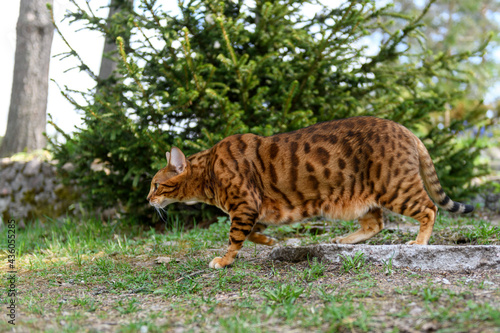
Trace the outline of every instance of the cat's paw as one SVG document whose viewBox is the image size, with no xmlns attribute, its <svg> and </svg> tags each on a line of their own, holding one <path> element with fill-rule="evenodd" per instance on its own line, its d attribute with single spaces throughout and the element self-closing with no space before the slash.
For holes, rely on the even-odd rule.
<svg viewBox="0 0 500 333">
<path fill-rule="evenodd" d="M 225 257 L 216 257 L 210 262 L 209 267 L 211 268 L 220 269 L 225 267 L 231 264 L 233 262 L 229 262 Z"/>
<path fill-rule="evenodd" d="M 212 268 L 214 268 L 219 269 L 224 267 L 220 265 L 220 261 L 223 259 L 220 257 L 216 257 L 209 263 L 209 267 Z"/>
<path fill-rule="evenodd" d="M 428 244 L 417 242 L 419 241 L 409 241 L 405 244 L 408 245 L 426 245 Z"/>
<path fill-rule="evenodd" d="M 337 237 L 333 239 L 332 242 L 332 243 L 337 244 L 341 244 L 345 243 L 343 241 L 345 237 Z"/>
<path fill-rule="evenodd" d="M 278 243 L 277 239 L 270 237 L 268 237 L 268 241 L 265 245 L 269 246 L 273 246 L 277 244 Z"/>
</svg>

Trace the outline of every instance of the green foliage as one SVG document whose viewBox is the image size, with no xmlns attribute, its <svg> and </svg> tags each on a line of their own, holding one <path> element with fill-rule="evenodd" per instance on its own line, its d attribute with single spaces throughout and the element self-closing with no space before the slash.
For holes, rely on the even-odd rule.
<svg viewBox="0 0 500 333">
<path fill-rule="evenodd" d="M 343 270 L 347 273 L 351 271 L 358 272 L 364 267 L 366 263 L 366 259 L 363 252 L 359 251 L 353 256 L 344 255 L 340 255 Z"/>
<path fill-rule="evenodd" d="M 309 263 L 309 267 L 308 269 L 304 269 L 303 274 L 303 279 L 308 282 L 317 280 L 318 279 L 323 276 L 326 268 L 325 265 L 316 258 L 313 258 L 312 262 L 307 262 Z"/>
<path fill-rule="evenodd" d="M 291 304 L 295 302 L 300 296 L 303 292 L 305 288 L 296 285 L 288 284 L 280 284 L 279 286 L 273 289 L 267 288 L 265 290 L 262 294 L 264 297 L 275 304 Z"/>
<path fill-rule="evenodd" d="M 457 146 L 457 136 L 462 136 L 485 124 L 483 113 L 463 112 L 463 118 L 442 129 L 432 128 L 430 113 L 443 113 L 447 105 L 453 105 L 465 92 L 460 85 L 446 91 L 435 85 L 436 80 L 447 78 L 467 83 L 468 75 L 456 69 L 471 56 L 483 54 L 484 46 L 477 51 L 452 54 L 434 53 L 426 48 L 425 39 L 421 33 L 421 20 L 428 8 L 414 17 L 405 17 L 393 12 L 390 5 L 379 7 L 371 0 L 351 0 L 334 9 L 324 7 L 312 18 L 306 18 L 301 11 L 302 6 L 314 0 L 293 0 L 285 2 L 256 0 L 249 8 L 246 2 L 195 0 L 179 2 L 180 15 L 174 14 L 153 0 L 141 0 L 136 9 L 126 8 L 106 25 L 104 19 L 94 16 L 93 12 L 79 7 L 68 15 L 70 19 L 80 21 L 90 29 L 100 31 L 116 39 L 119 47 L 119 71 L 113 78 L 101 82 L 82 61 L 80 68 L 96 79 L 96 92 L 74 92 L 68 87 L 62 92 L 81 112 L 85 125 L 60 144 L 54 143 L 52 151 L 60 166 L 69 161 L 75 165 L 74 172 L 61 171 L 67 180 L 76 179 L 84 190 L 88 205 L 109 207 L 121 202 L 124 212 L 137 216 L 153 213 L 145 201 L 152 175 L 165 164 L 165 152 L 175 145 L 189 154 L 208 148 L 226 136 L 246 132 L 267 135 L 298 129 L 318 122 L 358 115 L 371 115 L 396 120 L 422 136 L 435 160 L 440 178 L 449 195 L 457 198 L 470 192 L 470 179 L 484 172 L 484 168 L 473 163 L 481 148 L 474 138 Z M 384 19 L 397 15 L 404 23 L 402 28 L 391 33 Z M 368 52 L 368 40 L 381 40 L 376 52 Z M 171 205 L 169 212 L 174 215 L 186 210 L 182 205 Z M 409 48 L 409 38 L 420 41 L 419 49 Z M 78 56 L 75 51 L 71 49 L 67 56 Z M 103 167 L 91 169 L 92 163 Z"/>
<path fill-rule="evenodd" d="M 439 289 L 428 286 L 429 287 L 425 287 L 421 292 L 422 297 L 424 301 L 429 302 L 437 302 L 439 299 L 443 291 L 442 289 Z"/>
<path fill-rule="evenodd" d="M 139 309 L 138 304 L 139 302 L 135 299 L 131 299 L 126 305 L 123 300 L 119 300 L 116 305 L 115 308 L 120 314 L 125 315 L 131 313 L 137 312 Z"/>
<path fill-rule="evenodd" d="M 355 307 L 353 303 L 348 302 L 339 304 L 335 303 L 326 304 L 324 310 L 323 314 L 327 320 L 331 323 L 330 332 L 349 331 L 354 332 L 356 331 L 369 332 L 369 324 L 371 317 L 370 311 L 367 311 L 362 304 L 356 307 Z"/>
<path fill-rule="evenodd" d="M 393 261 L 394 253 L 386 260 L 382 259 L 382 261 L 384 269 L 386 275 L 392 275 L 393 271 Z"/>
</svg>

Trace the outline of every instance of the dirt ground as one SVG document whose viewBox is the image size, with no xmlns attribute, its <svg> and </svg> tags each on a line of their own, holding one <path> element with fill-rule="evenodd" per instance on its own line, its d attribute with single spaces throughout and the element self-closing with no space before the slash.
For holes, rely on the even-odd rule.
<svg viewBox="0 0 500 333">
<path fill-rule="evenodd" d="M 296 277 L 309 268 L 309 262 L 289 263 L 267 260 L 270 248 L 260 247 L 245 247 L 237 260 L 251 275 L 240 273 L 238 267 L 226 269 L 223 275 L 232 279 L 238 275 L 244 280 L 231 283 L 222 290 L 213 292 L 213 288 L 221 279 L 221 272 L 204 268 L 170 279 L 158 275 L 155 282 L 159 287 L 173 283 L 179 284 L 188 279 L 203 281 L 204 287 L 199 291 L 200 295 L 213 293 L 212 302 L 202 304 L 180 295 L 155 294 L 147 290 L 127 290 L 119 292 L 113 287 L 114 281 L 110 280 L 103 284 L 96 284 L 59 274 L 49 274 L 40 278 L 35 271 L 24 276 L 28 282 L 20 287 L 20 298 L 30 293 L 33 304 L 19 304 L 18 325 L 10 331 L 17 332 L 52 331 L 123 332 L 147 332 L 160 331 L 176 332 L 229 331 L 216 323 L 233 312 L 236 316 L 241 312 L 241 303 L 250 298 L 256 313 L 264 309 L 259 306 L 266 301 L 262 294 L 263 289 L 257 285 L 242 292 L 240 286 L 257 280 L 273 281 L 278 284 L 295 283 L 313 291 L 306 295 L 302 294 L 294 304 L 303 308 L 320 309 L 326 305 L 315 289 L 326 290 L 338 302 L 345 299 L 357 309 L 360 305 L 370 313 L 368 331 L 381 332 L 500 332 L 500 318 L 497 313 L 500 308 L 500 271 L 470 271 L 456 272 L 434 271 L 419 271 L 402 268 L 393 270 L 389 276 L 382 266 L 369 264 L 360 272 L 345 272 L 340 264 L 323 263 L 325 272 L 315 281 L 302 281 Z M 266 327 L 259 326 L 257 331 L 283 332 L 306 332 L 308 329 L 269 315 L 260 315 Z M 342 320 L 342 325 L 332 330 L 329 321 L 316 326 L 316 330 L 354 332 L 365 331 L 357 326 L 350 326 L 348 321 L 355 321 L 356 311 Z M 139 271 L 152 269 L 157 265 L 151 257 L 143 256 L 129 260 L 130 264 Z M 222 249 L 206 250 L 202 258 L 208 258 L 222 251 Z M 491 315 L 484 307 L 498 310 Z M 211 321 L 195 319 L 207 315 Z M 133 309 L 126 310 L 131 301 L 135 304 Z M 96 305 L 90 307 L 82 299 Z M 189 260 L 178 256 L 175 260 Z M 474 314 L 474 310 L 486 312 Z M 10 328 L 2 325 L 2 330 Z M 116 304 L 123 304 L 122 309 Z"/>
</svg>

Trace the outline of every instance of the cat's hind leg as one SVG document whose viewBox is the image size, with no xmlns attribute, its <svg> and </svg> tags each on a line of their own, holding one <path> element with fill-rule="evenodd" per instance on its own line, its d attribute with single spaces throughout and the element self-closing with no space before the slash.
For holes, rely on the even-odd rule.
<svg viewBox="0 0 500 333">
<path fill-rule="evenodd" d="M 256 223 L 252 231 L 248 236 L 248 240 L 254 243 L 259 244 L 270 246 L 272 246 L 276 244 L 276 239 L 273 238 L 261 233 L 267 228 L 267 225 L 265 225 L 261 223 Z"/>
<path fill-rule="evenodd" d="M 437 214 L 437 208 L 423 189 L 421 195 L 415 198 L 413 204 L 409 205 L 402 204 L 397 201 L 391 209 L 391 210 L 397 213 L 413 218 L 420 222 L 420 226 L 417 238 L 413 241 L 406 242 L 409 245 L 427 245 L 432 233 Z"/>
<path fill-rule="evenodd" d="M 360 229 L 346 236 L 342 237 L 337 237 L 332 241 L 338 244 L 353 244 L 361 242 L 366 240 L 372 237 L 381 231 L 384 227 L 383 216 L 382 208 L 376 207 L 369 210 L 366 214 L 359 218 L 359 222 L 361 226 Z"/>
<path fill-rule="evenodd" d="M 415 244 L 420 245 L 427 245 L 431 236 L 437 213 L 437 207 L 430 198 L 425 189 L 421 180 L 415 177 L 415 183 L 407 190 L 398 189 L 386 203 L 386 199 L 383 195 L 380 200 L 384 207 L 396 213 L 410 217 L 420 222 L 420 228 L 416 239 L 407 243 L 409 245 Z"/>
</svg>

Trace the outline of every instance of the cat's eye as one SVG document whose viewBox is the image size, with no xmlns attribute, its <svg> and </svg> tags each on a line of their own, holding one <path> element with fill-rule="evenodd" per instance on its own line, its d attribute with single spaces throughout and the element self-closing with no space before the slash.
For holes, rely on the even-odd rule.
<svg viewBox="0 0 500 333">
<path fill-rule="evenodd" d="M 154 185 L 155 191 L 158 189 L 159 183 L 155 183 Z"/>
</svg>

